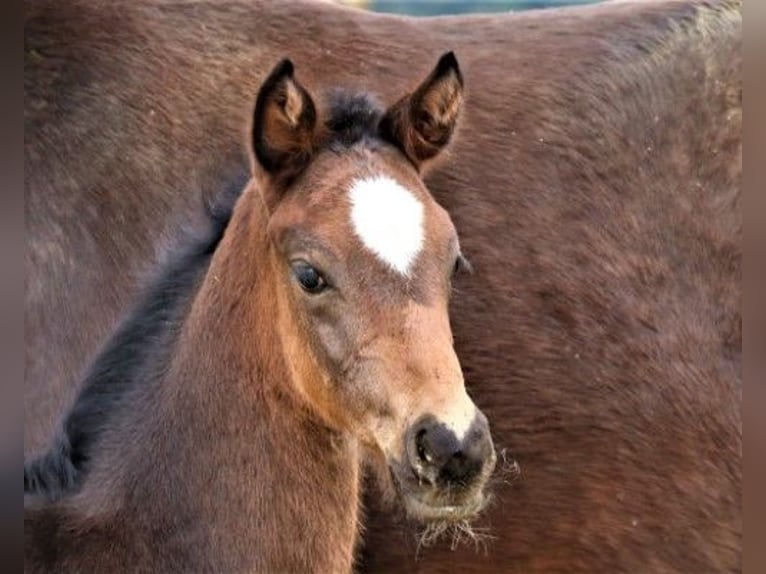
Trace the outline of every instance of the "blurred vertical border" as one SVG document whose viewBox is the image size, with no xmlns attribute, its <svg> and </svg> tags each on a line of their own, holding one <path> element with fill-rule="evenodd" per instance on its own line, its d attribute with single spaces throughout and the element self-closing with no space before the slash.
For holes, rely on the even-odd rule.
<svg viewBox="0 0 766 574">
<path fill-rule="evenodd" d="M 766 159 L 766 51 L 766 2 L 750 0 L 743 5 L 744 50 L 743 59 L 743 223 L 744 227 L 743 264 L 744 285 L 742 314 L 743 318 L 743 458 L 744 573 L 766 572 L 766 492 L 763 486 L 766 482 Z"/>
<path fill-rule="evenodd" d="M 3 571 L 21 571 L 23 562 L 23 503 L 22 498 L 23 422 L 24 326 L 24 260 L 25 248 L 24 225 L 24 159 L 23 154 L 24 126 L 23 63 L 21 49 L 23 41 L 24 3 L 20 0 L 11 0 L 0 5 L 0 64 L 2 79 L 0 94 L 2 117 L 0 132 L 1 197 L 0 212 L 0 557 Z"/>
</svg>

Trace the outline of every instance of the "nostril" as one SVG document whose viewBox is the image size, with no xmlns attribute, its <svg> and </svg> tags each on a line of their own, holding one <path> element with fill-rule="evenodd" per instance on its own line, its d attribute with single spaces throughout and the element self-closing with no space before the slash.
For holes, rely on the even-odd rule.
<svg viewBox="0 0 766 574">
<path fill-rule="evenodd" d="M 426 483 L 435 486 L 446 487 L 469 488 L 486 471 L 494 467 L 494 449 L 486 420 L 478 418 L 459 436 L 453 428 L 431 417 L 414 424 L 410 429 L 405 439 L 406 454 L 413 474 L 421 484 Z"/>
<path fill-rule="evenodd" d="M 424 463 L 429 464 L 433 462 L 433 455 L 428 449 L 426 442 L 426 429 L 422 429 L 417 432 L 415 439 L 416 450 L 419 460 Z"/>
<path fill-rule="evenodd" d="M 483 460 L 470 456 L 461 450 L 454 453 L 441 469 L 439 475 L 442 482 L 455 485 L 466 486 L 481 472 L 483 465 Z"/>
</svg>

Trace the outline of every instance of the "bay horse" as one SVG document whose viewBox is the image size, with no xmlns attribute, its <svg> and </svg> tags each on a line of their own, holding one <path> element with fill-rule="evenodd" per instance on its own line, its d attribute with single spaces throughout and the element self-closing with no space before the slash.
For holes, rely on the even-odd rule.
<svg viewBox="0 0 766 574">
<path fill-rule="evenodd" d="M 51 451 L 25 465 L 26 570 L 32 572 L 134 571 L 151 572 L 351 572 L 360 517 L 360 444 L 377 453 L 389 467 L 409 515 L 424 522 L 449 523 L 470 519 L 485 505 L 484 485 L 496 462 L 487 420 L 467 396 L 447 317 L 451 277 L 464 266 L 456 232 L 447 214 L 428 193 L 419 174 L 450 140 L 462 102 L 462 79 L 455 56 L 448 52 L 419 87 L 385 111 L 364 94 L 336 92 L 316 101 L 294 76 L 292 61 L 284 59 L 265 80 L 256 102 L 252 132 L 254 175 L 228 217 L 226 205 L 211 237 L 201 240 L 165 270 L 95 361 Z"/>
<path fill-rule="evenodd" d="M 457 277 L 450 305 L 451 326 L 469 394 L 491 422 L 494 446 L 522 469 L 518 480 L 493 487 L 493 500 L 476 523 L 493 537 L 484 551 L 452 550 L 448 540 L 420 550 L 407 525 L 383 502 L 375 479 L 366 484 L 366 526 L 359 569 L 364 572 L 717 572 L 741 570 L 741 88 L 742 3 L 736 0 L 630 0 L 542 11 L 416 19 L 357 11 L 325 2 L 236 0 L 177 2 L 142 0 L 125 2 L 36 0 L 28 3 L 25 27 L 25 133 L 27 250 L 25 452 L 30 458 L 51 448 L 57 421 L 75 400 L 77 381 L 166 250 L 184 242 L 185 229 L 205 223 L 204 198 L 214 190 L 239 187 L 249 175 L 249 159 L 236 135 L 251 115 L 251 100 L 276 60 L 289 53 L 306 84 L 322 91 L 338 84 L 370 90 L 388 103 L 429 69 L 439 52 L 455 49 L 468 87 L 457 137 L 424 177 L 430 191 L 448 211 L 475 272 Z"/>
</svg>

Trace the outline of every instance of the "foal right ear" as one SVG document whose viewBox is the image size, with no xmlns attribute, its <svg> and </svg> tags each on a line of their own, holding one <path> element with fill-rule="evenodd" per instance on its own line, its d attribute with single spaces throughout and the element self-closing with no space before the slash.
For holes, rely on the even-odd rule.
<svg viewBox="0 0 766 574">
<path fill-rule="evenodd" d="M 308 92 L 293 78 L 294 67 L 290 59 L 283 59 L 272 71 L 264 82 L 258 94 L 254 114 L 252 137 L 252 144 L 255 158 L 274 185 L 278 187 L 299 173 L 310 160 L 313 149 L 317 114 L 315 106 Z"/>
<path fill-rule="evenodd" d="M 440 59 L 435 68 L 413 93 L 406 96 L 393 105 L 384 115 L 379 125 L 379 132 L 382 138 L 397 146 L 419 170 L 423 163 L 437 155 L 449 142 L 456 126 L 463 99 L 463 79 L 454 52 L 447 52 Z"/>
</svg>

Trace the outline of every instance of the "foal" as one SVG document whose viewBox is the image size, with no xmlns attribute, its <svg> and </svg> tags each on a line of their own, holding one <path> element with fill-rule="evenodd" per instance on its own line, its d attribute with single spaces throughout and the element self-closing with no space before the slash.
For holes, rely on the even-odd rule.
<svg viewBox="0 0 766 574">
<path fill-rule="evenodd" d="M 419 87 L 384 112 L 363 95 L 327 94 L 318 104 L 294 78 L 292 63 L 283 60 L 265 81 L 257 97 L 252 134 L 254 176 L 216 232 L 165 273 L 95 361 L 50 453 L 25 465 L 25 539 L 27 571 L 265 572 L 350 572 L 359 525 L 360 451 L 364 446 L 386 462 L 409 515 L 424 522 L 460 520 L 474 516 L 484 505 L 483 488 L 496 460 L 486 419 L 465 393 L 460 366 L 453 349 L 447 310 L 451 276 L 462 266 L 458 240 L 450 218 L 426 191 L 419 172 L 450 140 L 462 101 L 462 80 L 455 56 L 448 52 Z"/>
</svg>

